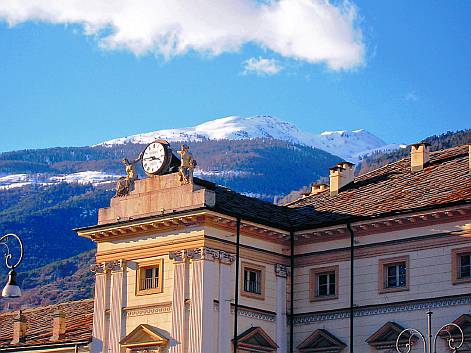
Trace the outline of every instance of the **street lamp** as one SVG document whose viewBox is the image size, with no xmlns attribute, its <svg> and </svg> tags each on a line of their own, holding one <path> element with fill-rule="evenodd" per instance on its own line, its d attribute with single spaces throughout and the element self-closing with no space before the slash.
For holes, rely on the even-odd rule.
<svg viewBox="0 0 471 353">
<path fill-rule="evenodd" d="M 2 297 L 12 298 L 21 297 L 21 290 L 17 283 L 16 278 L 16 273 L 15 269 L 19 266 L 23 259 L 24 252 L 23 243 L 21 239 L 15 234 L 10 233 L 0 237 L 0 244 L 6 247 L 5 260 L 6 266 L 10 270 L 8 274 L 8 279 L 6 284 L 2 291 Z M 15 264 L 12 264 L 10 261 L 12 260 L 13 256 L 8 245 L 7 241 L 10 237 L 18 241 L 20 250 L 19 258 Z"/>
<path fill-rule="evenodd" d="M 411 352 L 412 346 L 412 341 L 413 337 L 418 337 L 422 340 L 423 344 L 423 353 L 436 353 L 437 351 L 436 344 L 437 346 L 437 339 L 441 333 L 448 336 L 446 338 L 449 347 L 452 351 L 454 353 L 458 352 L 458 349 L 463 345 L 464 341 L 464 334 L 460 326 L 454 323 L 450 323 L 443 325 L 433 337 L 432 332 L 432 314 L 433 314 L 430 310 L 427 314 L 427 338 L 419 331 L 415 329 L 411 328 L 407 328 L 400 332 L 397 338 L 396 343 L 396 348 L 397 352 L 402 353 L 407 353 Z M 409 333 L 408 341 L 405 344 L 406 351 L 403 352 L 399 347 L 400 343 L 401 335 Z M 457 329 L 460 335 L 460 339 L 459 344 L 455 345 L 455 339 L 450 331 L 450 328 Z M 432 341 L 433 343 L 433 351 L 432 348 Z"/>
</svg>

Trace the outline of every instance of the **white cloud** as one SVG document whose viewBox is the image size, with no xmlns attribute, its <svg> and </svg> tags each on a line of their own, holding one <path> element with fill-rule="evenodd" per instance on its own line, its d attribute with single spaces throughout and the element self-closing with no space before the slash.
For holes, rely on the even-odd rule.
<svg viewBox="0 0 471 353">
<path fill-rule="evenodd" d="M 252 0 L 96 0 L 0 0 L 0 19 L 6 21 L 12 26 L 22 22 L 35 21 L 59 24 L 78 24 L 83 26 L 85 34 L 96 36 L 101 46 L 108 49 L 127 49 L 138 55 L 152 53 L 169 58 L 192 51 L 213 55 L 239 50 L 244 44 L 251 43 L 274 52 L 285 57 L 312 63 L 325 63 L 333 70 L 350 69 L 363 64 L 365 47 L 362 38 L 362 33 L 357 24 L 358 18 L 356 7 L 349 0 L 344 0 L 333 4 L 328 0 L 272 0 L 264 2 Z"/>
<path fill-rule="evenodd" d="M 252 57 L 244 62 L 244 69 L 243 73 L 245 74 L 254 73 L 258 75 L 274 75 L 281 71 L 282 68 L 275 59 L 268 59 L 260 57 L 256 58 Z"/>
</svg>

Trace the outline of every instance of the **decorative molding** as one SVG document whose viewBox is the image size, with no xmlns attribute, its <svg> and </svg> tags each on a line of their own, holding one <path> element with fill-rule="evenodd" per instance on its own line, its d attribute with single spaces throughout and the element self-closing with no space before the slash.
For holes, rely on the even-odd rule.
<svg viewBox="0 0 471 353">
<path fill-rule="evenodd" d="M 139 234 L 152 234 L 194 226 L 209 226 L 228 231 L 235 234 L 236 224 L 236 219 L 218 212 L 204 211 L 204 212 L 182 215 L 181 214 L 173 216 L 161 218 L 156 214 L 154 219 L 148 219 L 138 220 L 131 222 L 117 222 L 79 230 L 77 232 L 79 236 L 86 237 L 96 241 L 100 241 L 107 240 L 111 238 L 118 238 L 127 237 Z M 268 239 L 274 242 L 281 243 L 286 243 L 290 237 L 289 232 L 268 226 L 251 222 L 245 221 L 241 223 L 241 233 L 245 235 Z"/>
<path fill-rule="evenodd" d="M 126 261 L 122 259 L 118 260 L 112 261 L 111 260 L 108 264 L 109 269 L 114 272 L 122 271 L 125 269 L 126 265 Z"/>
<path fill-rule="evenodd" d="M 78 230 L 77 232 L 79 236 L 86 237 L 96 241 L 107 240 L 111 238 L 115 238 L 126 237 L 139 234 L 150 234 L 169 231 L 174 229 L 194 226 L 204 224 L 205 218 L 203 213 L 182 215 L 158 219 L 142 220 L 124 224 L 115 223 L 107 225 L 101 225 L 88 229 Z"/>
<path fill-rule="evenodd" d="M 186 252 L 182 250 L 179 250 L 175 251 L 169 252 L 169 259 L 175 262 L 176 263 L 180 262 L 184 262 L 186 259 Z"/>
<path fill-rule="evenodd" d="M 105 269 L 105 263 L 98 263 L 90 265 L 90 271 L 96 274 L 102 274 L 106 272 Z"/>
<path fill-rule="evenodd" d="M 265 311 L 261 311 L 255 308 L 241 307 L 239 307 L 238 310 L 239 315 L 242 316 L 250 318 L 272 322 L 276 322 L 276 313 L 267 312 Z M 218 300 L 214 300 L 213 303 L 213 310 L 215 311 L 219 311 L 220 305 L 220 304 Z M 235 310 L 235 308 L 234 304 L 231 304 L 231 308 L 230 310 L 231 314 L 234 314 Z"/>
<path fill-rule="evenodd" d="M 272 313 L 249 308 L 245 307 L 239 307 L 238 310 L 238 315 L 241 316 L 265 321 L 274 322 L 276 321 L 276 313 Z M 233 304 L 231 304 L 231 311 L 232 315 L 235 311 L 235 308 Z M 215 303 L 214 308 L 217 308 Z M 219 306 L 218 302 L 217 306 Z"/>
<path fill-rule="evenodd" d="M 421 311 L 439 308 L 471 304 L 471 296 L 459 296 L 452 298 L 440 298 L 433 300 L 429 300 L 425 301 L 394 304 L 377 305 L 364 308 L 355 308 L 354 317 L 363 317 L 388 314 L 393 313 L 417 311 Z M 321 312 L 302 314 L 296 314 L 294 320 L 294 325 L 307 325 L 322 321 L 345 319 L 350 318 L 349 309 L 343 309 L 337 311 Z"/>
<path fill-rule="evenodd" d="M 126 264 L 125 260 L 119 259 L 121 260 L 115 260 L 104 262 L 94 264 L 90 265 L 90 271 L 96 274 L 102 274 L 108 272 L 106 271 L 111 271 L 115 272 L 119 271 L 123 271 L 126 266 Z"/>
<path fill-rule="evenodd" d="M 172 304 L 171 302 L 165 302 L 167 303 L 162 303 L 154 305 L 145 306 L 131 307 L 127 307 L 123 308 L 123 317 L 133 317 L 140 316 L 157 314 L 166 313 L 170 313 Z"/>
<path fill-rule="evenodd" d="M 281 264 L 276 263 L 274 267 L 276 276 L 283 277 L 285 277 L 285 279 L 288 275 L 288 266 Z"/>
<path fill-rule="evenodd" d="M 235 254 L 230 253 L 225 251 L 220 250 L 219 253 L 219 258 L 220 262 L 226 264 L 230 264 L 234 262 L 235 260 Z"/>
<path fill-rule="evenodd" d="M 229 264 L 235 261 L 235 255 L 224 251 L 212 248 L 206 247 L 198 247 L 200 248 L 189 249 L 185 251 L 185 256 L 193 261 L 198 260 L 203 260 L 214 261 L 218 260 L 222 263 Z"/>
</svg>

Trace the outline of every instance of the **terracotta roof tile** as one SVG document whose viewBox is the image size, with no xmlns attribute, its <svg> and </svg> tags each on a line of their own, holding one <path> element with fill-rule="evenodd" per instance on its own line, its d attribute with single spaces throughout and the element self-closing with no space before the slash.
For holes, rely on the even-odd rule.
<svg viewBox="0 0 471 353">
<path fill-rule="evenodd" d="M 468 146 L 460 146 L 430 154 L 430 161 L 422 171 L 410 172 L 410 157 L 390 164 L 355 178 L 353 182 L 341 189 L 338 195 L 332 197 L 327 189 L 327 191 L 292 202 L 288 206 L 299 211 L 293 214 L 292 222 L 299 224 L 304 221 L 306 225 L 343 221 L 353 217 L 376 216 L 394 213 L 400 213 L 430 207 L 438 207 L 461 202 L 471 202 L 471 177 L 469 169 L 469 157 Z"/>
<path fill-rule="evenodd" d="M 285 206 L 279 206 L 240 194 L 226 188 L 199 179 L 195 181 L 207 188 L 214 190 L 216 194 L 216 204 L 213 209 L 220 212 L 284 229 L 300 229 L 326 225 L 343 222 L 359 217 L 378 216 L 395 213 L 399 213 L 431 207 L 438 207 L 447 205 L 457 202 L 471 202 L 471 179 L 469 171 L 469 159 L 468 146 L 457 147 L 431 153 L 430 163 L 420 172 L 410 172 L 410 157 L 390 164 L 355 178 L 353 182 L 341 189 L 338 195 L 330 196 L 328 189 L 324 192 L 297 200 Z"/>
<path fill-rule="evenodd" d="M 23 314 L 26 318 L 28 325 L 27 335 L 25 341 L 15 346 L 24 346 L 37 345 L 66 342 L 71 343 L 76 342 L 91 341 L 92 333 L 93 309 L 93 299 L 84 300 L 53 305 L 24 310 Z M 18 312 L 0 313 L 0 347 L 14 347 L 10 344 L 13 334 L 13 318 Z M 65 313 L 66 325 L 66 332 L 64 338 L 53 342 L 51 340 L 52 332 L 53 314 L 56 310 L 60 310 Z"/>
</svg>

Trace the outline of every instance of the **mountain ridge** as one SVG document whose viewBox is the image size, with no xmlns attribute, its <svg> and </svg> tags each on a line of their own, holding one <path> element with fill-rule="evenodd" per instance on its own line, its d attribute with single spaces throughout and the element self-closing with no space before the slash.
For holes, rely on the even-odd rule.
<svg viewBox="0 0 471 353">
<path fill-rule="evenodd" d="M 249 117 L 230 116 L 208 121 L 192 127 L 157 130 L 109 140 L 103 142 L 94 146 L 111 146 L 127 144 L 147 144 L 159 138 L 170 142 L 185 141 L 224 140 L 222 139 L 237 140 L 259 138 L 270 138 L 308 146 L 320 149 L 352 162 L 357 162 L 362 156 L 367 155 L 375 151 L 392 150 L 399 148 L 400 144 L 389 144 L 373 134 L 363 129 L 350 130 L 326 131 L 318 134 L 302 131 L 293 124 L 269 115 L 257 115 Z"/>
</svg>

